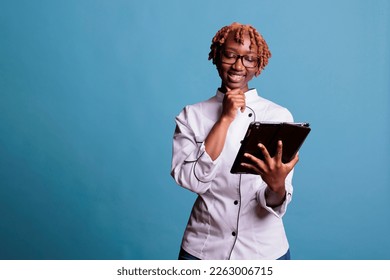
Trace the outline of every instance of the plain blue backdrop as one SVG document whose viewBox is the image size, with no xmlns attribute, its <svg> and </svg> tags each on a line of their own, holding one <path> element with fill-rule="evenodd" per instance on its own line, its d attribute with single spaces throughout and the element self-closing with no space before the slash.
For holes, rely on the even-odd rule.
<svg viewBox="0 0 390 280">
<path fill-rule="evenodd" d="M 195 195 L 177 186 L 170 176 L 171 148 L 175 117 L 185 105 L 201 101 L 213 95 L 220 82 L 215 68 L 207 58 L 211 40 L 218 29 L 235 21 L 254 25 L 265 37 L 273 55 L 265 71 L 249 85 L 258 89 L 261 95 L 290 109 L 297 121 L 309 121 L 313 131 L 302 148 L 294 179 L 294 198 L 284 219 L 290 242 L 293 259 L 390 259 L 390 178 L 389 174 L 390 136 L 390 0 L 327 0 L 178 1 L 83 0 L 55 1 L 0 0 L 0 259 L 176 259 L 181 239 Z"/>
</svg>

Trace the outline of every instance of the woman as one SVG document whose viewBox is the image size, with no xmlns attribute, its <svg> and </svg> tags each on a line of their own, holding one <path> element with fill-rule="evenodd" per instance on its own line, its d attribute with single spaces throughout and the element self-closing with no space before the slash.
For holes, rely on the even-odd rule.
<svg viewBox="0 0 390 280">
<path fill-rule="evenodd" d="M 215 64 L 221 79 L 221 85 L 214 96 L 207 100 L 193 105 L 186 106 L 176 118 L 176 127 L 173 140 L 172 176 L 179 185 L 198 194 L 191 213 L 182 241 L 179 259 L 289 259 L 289 247 L 282 220 L 292 196 L 292 183 L 293 169 L 298 161 L 298 155 L 286 164 L 282 163 L 282 144 L 279 140 L 276 156 L 271 157 L 264 146 L 258 145 L 264 156 L 264 161 L 248 154 L 251 164 L 245 165 L 258 175 L 246 174 L 231 174 L 230 170 L 248 126 L 253 121 L 267 121 L 292 122 L 293 118 L 288 110 L 259 96 L 256 89 L 249 89 L 248 83 L 260 74 L 267 64 L 271 54 L 264 39 L 252 26 L 234 23 L 219 30 L 213 38 L 209 58 Z"/>
</svg>

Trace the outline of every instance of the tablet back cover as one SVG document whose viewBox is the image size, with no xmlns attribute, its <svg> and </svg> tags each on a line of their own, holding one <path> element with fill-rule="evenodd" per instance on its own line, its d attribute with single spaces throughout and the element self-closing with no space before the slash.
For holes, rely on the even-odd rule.
<svg viewBox="0 0 390 280">
<path fill-rule="evenodd" d="M 244 155 L 245 153 L 249 153 L 264 161 L 264 157 L 258 145 L 261 142 L 267 149 L 271 157 L 275 156 L 278 140 L 282 140 L 283 144 L 282 162 L 285 163 L 290 161 L 296 154 L 310 132 L 311 130 L 308 123 L 270 123 L 252 122 L 249 126 L 238 153 L 231 169 L 231 173 L 254 173 L 253 171 L 241 166 L 241 163 L 249 163 L 249 160 Z"/>
</svg>

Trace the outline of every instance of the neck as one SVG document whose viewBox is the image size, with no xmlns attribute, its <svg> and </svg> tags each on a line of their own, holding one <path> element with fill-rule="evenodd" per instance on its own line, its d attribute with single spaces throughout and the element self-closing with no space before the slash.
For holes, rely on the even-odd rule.
<svg viewBox="0 0 390 280">
<path fill-rule="evenodd" d="M 220 88 L 217 89 L 220 91 L 220 92 L 225 93 L 228 91 L 227 87 L 222 84 Z M 245 91 L 246 93 L 249 89 L 247 85 L 246 87 L 240 88 L 241 91 L 245 93 Z M 237 88 L 231 88 L 228 90 L 232 90 Z"/>
</svg>

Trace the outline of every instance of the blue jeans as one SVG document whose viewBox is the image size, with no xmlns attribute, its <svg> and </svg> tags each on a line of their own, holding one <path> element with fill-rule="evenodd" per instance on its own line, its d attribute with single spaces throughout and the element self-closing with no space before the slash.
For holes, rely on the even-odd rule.
<svg viewBox="0 0 390 280">
<path fill-rule="evenodd" d="M 201 260 L 190 254 L 181 248 L 180 251 L 179 255 L 178 260 Z M 284 255 L 277 259 L 278 260 L 291 260 L 290 250 L 288 250 Z"/>
<path fill-rule="evenodd" d="M 285 254 L 276 260 L 291 260 L 290 250 L 288 249 L 289 250 L 285 253 L 287 254 Z"/>
<path fill-rule="evenodd" d="M 190 254 L 183 249 L 181 247 L 179 255 L 178 260 L 199 260 L 201 259 L 197 258 L 194 256 Z"/>
</svg>

